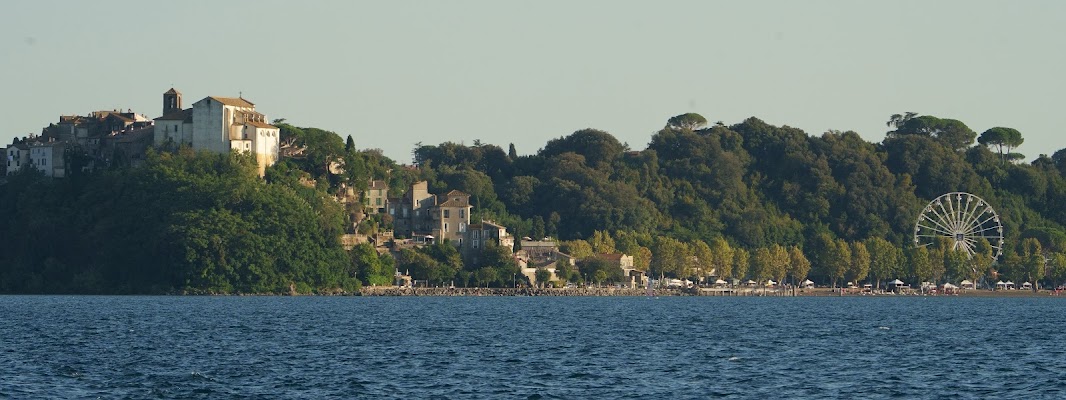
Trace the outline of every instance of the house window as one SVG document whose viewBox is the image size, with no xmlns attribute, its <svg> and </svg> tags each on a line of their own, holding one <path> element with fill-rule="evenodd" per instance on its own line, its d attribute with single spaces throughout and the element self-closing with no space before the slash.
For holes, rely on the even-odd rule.
<svg viewBox="0 0 1066 400">
<path fill-rule="evenodd" d="M 376 205 L 380 205 L 379 206 L 382 204 L 382 200 L 380 197 L 375 199 Z"/>
<path fill-rule="evenodd" d="M 449 227 L 448 223 L 445 223 L 444 226 L 444 232 L 449 232 Z"/>
<path fill-rule="evenodd" d="M 445 218 L 449 218 L 450 216 L 450 210 L 443 210 L 443 217 Z"/>
<path fill-rule="evenodd" d="M 41 160 L 41 164 L 42 166 L 47 165 L 47 160 L 42 158 Z"/>
<path fill-rule="evenodd" d="M 464 222 L 460 222 L 459 228 L 459 232 L 466 232 L 466 225 Z"/>
<path fill-rule="evenodd" d="M 465 210 L 461 209 L 459 211 L 459 218 L 465 218 Z"/>
<path fill-rule="evenodd" d="M 474 248 L 478 248 L 479 246 L 479 240 L 475 239 L 472 242 L 472 247 Z"/>
</svg>

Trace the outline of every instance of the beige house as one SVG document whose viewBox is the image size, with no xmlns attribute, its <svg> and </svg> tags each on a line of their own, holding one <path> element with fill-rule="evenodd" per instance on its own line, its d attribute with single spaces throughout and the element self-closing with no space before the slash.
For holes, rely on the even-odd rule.
<svg viewBox="0 0 1066 400">
<path fill-rule="evenodd" d="M 428 192 L 428 183 L 424 181 L 413 183 L 410 190 L 401 198 L 390 198 L 385 201 L 388 213 L 392 216 L 396 235 L 419 239 L 426 242 L 452 241 L 458 246 L 462 245 L 465 232 L 470 221 L 470 212 L 472 208 L 469 202 L 469 195 L 456 190 L 451 191 L 444 195 L 434 195 Z"/>
<path fill-rule="evenodd" d="M 628 286 L 633 287 L 643 287 L 646 283 L 645 279 L 646 275 L 645 271 L 641 271 L 634 268 L 634 257 L 626 254 L 615 253 L 613 254 L 600 254 L 596 256 L 607 261 L 612 265 L 616 265 L 623 271 L 623 275 L 627 281 Z"/>
<path fill-rule="evenodd" d="M 385 213 L 388 203 L 388 188 L 386 182 L 382 180 L 371 180 L 366 191 L 363 194 L 363 200 L 367 214 L 372 214 Z"/>
</svg>

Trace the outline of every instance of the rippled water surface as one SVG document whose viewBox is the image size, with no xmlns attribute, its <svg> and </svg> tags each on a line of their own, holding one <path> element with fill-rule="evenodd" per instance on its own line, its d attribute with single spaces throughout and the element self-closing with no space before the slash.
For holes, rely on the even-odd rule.
<svg viewBox="0 0 1066 400">
<path fill-rule="evenodd" d="M 0 398 L 570 398 L 912 398 L 921 397 L 976 398 L 1066 398 L 1066 336 L 1063 332 L 1066 298 L 960 298 L 956 297 L 856 298 L 526 298 L 178 297 L 0 296 Z"/>
</svg>

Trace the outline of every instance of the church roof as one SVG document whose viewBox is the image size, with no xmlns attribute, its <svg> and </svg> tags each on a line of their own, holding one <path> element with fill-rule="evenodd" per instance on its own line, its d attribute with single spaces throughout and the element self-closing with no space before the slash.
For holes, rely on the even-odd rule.
<svg viewBox="0 0 1066 400">
<path fill-rule="evenodd" d="M 177 110 L 173 111 L 161 117 L 155 118 L 155 120 L 182 120 L 188 122 L 192 122 L 192 109 Z"/>
<path fill-rule="evenodd" d="M 213 96 L 209 96 L 209 98 L 213 99 L 223 104 L 231 106 L 242 107 L 254 108 L 254 103 L 251 102 L 242 98 L 219 97 Z"/>
<path fill-rule="evenodd" d="M 267 123 L 258 121 L 247 121 L 246 124 L 258 128 L 273 129 L 277 129 L 277 127 Z"/>
<path fill-rule="evenodd" d="M 176 94 L 180 95 L 182 93 L 172 88 L 171 88 L 166 92 L 163 94 Z"/>
</svg>

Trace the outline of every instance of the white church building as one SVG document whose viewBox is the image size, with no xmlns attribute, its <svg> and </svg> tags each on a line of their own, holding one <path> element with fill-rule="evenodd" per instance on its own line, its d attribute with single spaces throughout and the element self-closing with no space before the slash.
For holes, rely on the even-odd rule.
<svg viewBox="0 0 1066 400">
<path fill-rule="evenodd" d="M 159 146 L 170 143 L 178 145 L 185 144 L 197 150 L 205 150 L 218 153 L 237 151 L 248 152 L 255 156 L 261 177 L 267 167 L 278 161 L 280 142 L 278 128 L 268 123 L 266 115 L 256 111 L 253 103 L 241 97 L 237 98 L 210 96 L 195 102 L 190 109 L 182 109 L 182 94 L 173 88 L 163 94 L 163 116 L 155 119 L 154 136 L 154 145 Z"/>
</svg>

